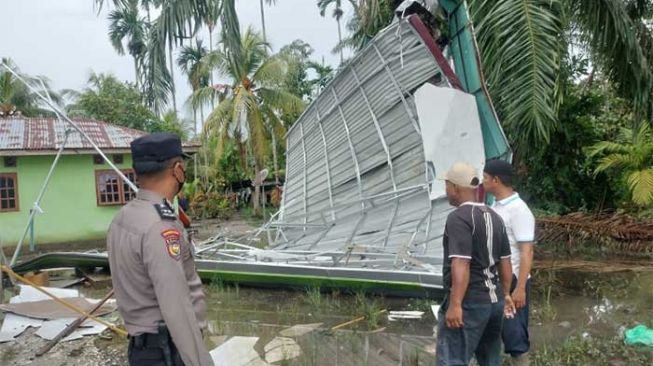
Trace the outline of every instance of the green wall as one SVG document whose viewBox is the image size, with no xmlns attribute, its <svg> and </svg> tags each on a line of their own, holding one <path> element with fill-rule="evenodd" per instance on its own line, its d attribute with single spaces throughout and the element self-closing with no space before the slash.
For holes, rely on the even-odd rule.
<svg viewBox="0 0 653 366">
<path fill-rule="evenodd" d="M 45 213 L 36 215 L 34 230 L 36 244 L 59 243 L 76 241 L 97 240 L 105 238 L 110 222 L 121 206 L 97 206 L 95 185 L 95 171 L 110 169 L 107 164 L 99 165 L 93 164 L 93 155 L 63 155 L 59 161 L 40 205 Z M 0 239 L 5 247 L 17 244 L 27 224 L 27 218 L 55 156 L 18 156 L 16 168 L 6 168 L 0 163 L 0 172 L 17 172 L 20 212 L 0 212 Z M 131 169 L 131 156 L 123 153 L 124 161 L 118 167 L 122 169 Z M 24 243 L 26 249 L 29 242 L 29 236 Z"/>
</svg>

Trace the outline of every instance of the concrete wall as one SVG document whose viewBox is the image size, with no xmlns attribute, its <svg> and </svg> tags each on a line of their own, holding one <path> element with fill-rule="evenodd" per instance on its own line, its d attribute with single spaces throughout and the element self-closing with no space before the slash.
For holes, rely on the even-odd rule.
<svg viewBox="0 0 653 366">
<path fill-rule="evenodd" d="M 95 171 L 110 169 L 108 165 L 94 165 L 92 155 L 63 155 L 58 163 L 40 206 L 45 213 L 36 216 L 34 229 L 36 245 L 52 243 L 98 240 L 104 239 L 110 222 L 121 206 L 97 206 Z M 55 156 L 18 156 L 16 168 L 5 168 L 0 158 L 0 173 L 12 172 L 17 173 L 20 212 L 0 212 L 0 239 L 5 246 L 16 245 L 27 225 L 27 218 Z M 123 154 L 124 162 L 117 166 L 122 169 L 131 169 L 131 155 Z M 28 237 L 24 245 L 29 243 Z"/>
</svg>

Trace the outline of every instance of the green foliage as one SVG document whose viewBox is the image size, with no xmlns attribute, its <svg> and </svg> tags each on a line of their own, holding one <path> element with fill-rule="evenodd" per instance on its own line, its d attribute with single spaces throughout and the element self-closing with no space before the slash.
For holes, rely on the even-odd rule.
<svg viewBox="0 0 653 366">
<path fill-rule="evenodd" d="M 308 44 L 301 40 L 297 39 L 290 44 L 282 47 L 279 53 L 279 57 L 283 59 L 287 66 L 287 70 L 285 80 L 283 81 L 284 87 L 287 91 L 301 98 L 308 97 L 312 92 L 311 83 L 307 76 L 308 62 L 308 58 L 312 55 L 313 51 L 312 47 Z"/>
<path fill-rule="evenodd" d="M 144 104 L 139 90 L 132 84 L 120 81 L 112 75 L 98 74 L 92 74 L 88 82 L 88 87 L 76 96 L 76 101 L 67 107 L 68 112 L 71 116 L 88 118 L 149 132 L 171 132 L 177 134 L 183 139 L 187 139 L 192 129 L 188 121 L 180 120 L 174 112 L 168 112 L 160 119 Z"/>
<path fill-rule="evenodd" d="M 597 365 L 601 364 L 612 365 L 650 365 L 653 361 L 653 352 L 641 347 L 634 347 L 626 346 L 620 337 L 595 337 L 591 336 L 587 337 L 576 335 L 566 340 L 561 346 L 555 347 L 545 345 L 539 349 L 533 354 L 531 362 L 534 366 L 541 366 L 558 365 L 562 366 L 591 365 Z"/>
<path fill-rule="evenodd" d="M 140 92 L 134 85 L 120 81 L 112 75 L 98 74 L 92 74 L 88 82 L 89 86 L 79 95 L 75 103 L 68 107 L 70 115 L 75 116 L 90 118 L 144 131 L 155 131 L 158 127 L 158 119 L 154 113 L 143 104 Z"/>
<path fill-rule="evenodd" d="M 623 198 L 624 194 L 622 187 L 614 177 L 603 175 L 595 177 L 592 160 L 588 158 L 586 149 L 598 141 L 612 138 L 620 127 L 631 122 L 631 110 L 625 101 L 615 97 L 601 86 L 589 89 L 589 85 L 577 85 L 570 82 L 565 87 L 566 92 L 558 114 L 559 123 L 552 132 L 549 144 L 531 145 L 528 150 L 523 150 L 517 161 L 518 173 L 517 187 L 531 205 L 553 213 L 566 213 L 570 211 L 615 208 Z"/>
<path fill-rule="evenodd" d="M 190 121 L 180 119 L 174 111 L 170 111 L 163 115 L 161 120 L 156 123 L 150 130 L 150 132 L 169 132 L 173 133 L 177 135 L 183 140 L 187 140 L 189 136 L 192 132 L 193 128 Z"/>
<path fill-rule="evenodd" d="M 53 115 L 52 113 L 44 109 L 44 105 L 38 96 L 29 90 L 29 88 L 3 67 L 0 67 L 0 117 L 12 115 L 19 113 L 26 117 L 45 116 Z M 61 103 L 61 96 L 57 93 L 51 90 L 48 79 L 41 77 L 35 77 L 22 73 L 18 67 L 10 58 L 1 58 L 0 64 L 4 64 L 10 68 L 27 82 L 40 90 L 45 85 L 45 91 L 55 103 Z"/>
<path fill-rule="evenodd" d="M 596 175 L 608 172 L 617 172 L 621 182 L 626 184 L 629 190 L 632 201 L 638 205 L 653 205 L 653 133 L 649 124 L 643 123 L 637 128 L 622 128 L 616 140 L 601 141 L 590 148 L 590 156 L 602 156 L 594 171 Z"/>
<path fill-rule="evenodd" d="M 194 217 L 202 219 L 212 219 L 216 218 L 226 220 L 232 216 L 234 211 L 227 196 L 214 191 L 204 192 L 197 190 L 190 200 L 190 205 L 191 213 Z"/>
</svg>

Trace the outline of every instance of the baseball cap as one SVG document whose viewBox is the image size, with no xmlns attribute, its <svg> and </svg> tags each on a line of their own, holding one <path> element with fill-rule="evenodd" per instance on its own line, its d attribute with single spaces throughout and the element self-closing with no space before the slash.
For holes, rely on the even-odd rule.
<svg viewBox="0 0 653 366">
<path fill-rule="evenodd" d="M 442 175 L 437 177 L 440 180 L 445 180 L 455 184 L 462 187 L 471 188 L 477 188 L 480 182 L 479 176 L 477 171 L 471 164 L 463 162 L 457 162 L 452 165 L 449 170 Z"/>
<path fill-rule="evenodd" d="M 511 164 L 502 160 L 494 159 L 487 162 L 486 163 L 484 168 L 484 172 L 490 175 L 495 176 L 513 176 L 513 169 Z"/>
</svg>

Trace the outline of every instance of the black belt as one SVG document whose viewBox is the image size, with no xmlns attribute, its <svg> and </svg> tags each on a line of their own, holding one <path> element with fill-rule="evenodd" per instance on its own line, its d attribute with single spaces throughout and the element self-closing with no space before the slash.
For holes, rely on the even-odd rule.
<svg viewBox="0 0 653 366">
<path fill-rule="evenodd" d="M 162 340 L 163 336 L 159 334 L 149 333 L 145 333 L 135 336 L 129 336 L 129 346 L 139 349 L 148 348 L 161 348 Z"/>
</svg>

